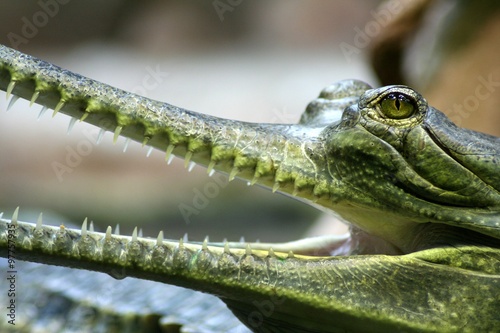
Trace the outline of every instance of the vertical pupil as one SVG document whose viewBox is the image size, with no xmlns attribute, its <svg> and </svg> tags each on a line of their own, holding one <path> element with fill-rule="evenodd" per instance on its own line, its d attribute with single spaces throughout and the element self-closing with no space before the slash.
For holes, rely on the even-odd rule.
<svg viewBox="0 0 500 333">
<path fill-rule="evenodd" d="M 390 118 L 397 119 L 401 119 L 406 118 L 412 115 L 417 107 L 415 102 L 410 99 L 409 97 L 402 93 L 390 93 L 380 102 L 381 111 L 384 115 Z"/>
<path fill-rule="evenodd" d="M 398 110 L 399 110 L 401 105 L 400 106 L 400 101 L 399 97 L 401 96 L 398 96 L 398 98 L 395 98 L 395 105 Z"/>
</svg>

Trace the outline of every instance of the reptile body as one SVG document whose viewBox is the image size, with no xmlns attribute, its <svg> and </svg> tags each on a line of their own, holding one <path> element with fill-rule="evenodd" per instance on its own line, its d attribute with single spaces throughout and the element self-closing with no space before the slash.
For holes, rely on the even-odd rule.
<svg viewBox="0 0 500 333">
<path fill-rule="evenodd" d="M 15 239 L 16 258 L 44 263 L 104 272 L 119 278 L 129 276 L 172 284 L 217 295 L 245 325 L 256 332 L 462 332 L 493 331 L 500 328 L 500 138 L 456 127 L 439 111 L 429 106 L 420 94 L 407 86 L 390 86 L 374 89 L 361 81 L 345 80 L 327 87 L 307 108 L 298 124 L 256 124 L 212 117 L 155 101 L 105 85 L 5 47 L 0 47 L 0 88 L 14 98 L 20 97 L 97 126 L 164 151 L 168 160 L 173 155 L 184 157 L 188 167 L 191 163 L 206 165 L 210 174 L 215 170 L 229 174 L 229 180 L 238 177 L 294 197 L 325 210 L 334 211 L 353 226 L 348 238 L 328 236 L 282 244 L 198 243 L 165 240 L 161 232 L 156 240 L 113 235 L 109 227 L 105 234 L 89 231 L 85 222 L 80 230 L 19 222 L 16 217 L 0 221 L 0 255 L 8 257 L 9 239 Z M 269 310 L 252 317 L 257 307 L 264 305 Z"/>
</svg>

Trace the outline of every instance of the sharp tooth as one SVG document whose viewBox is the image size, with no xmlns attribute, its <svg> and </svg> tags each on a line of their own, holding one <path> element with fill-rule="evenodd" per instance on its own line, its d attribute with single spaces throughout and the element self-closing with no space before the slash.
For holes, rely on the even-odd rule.
<svg viewBox="0 0 500 333">
<path fill-rule="evenodd" d="M 184 248 L 184 242 L 183 238 L 180 238 L 178 245 L 179 250 L 183 250 Z"/>
<path fill-rule="evenodd" d="M 11 81 L 7 87 L 6 92 L 6 98 L 7 100 L 10 96 L 16 84 L 16 81 L 12 80 L 14 81 Z"/>
<path fill-rule="evenodd" d="M 142 147 L 143 147 L 149 142 L 150 138 L 151 137 L 145 136 L 142 142 Z"/>
<path fill-rule="evenodd" d="M 224 253 L 229 254 L 230 254 L 230 250 L 228 242 L 226 241 L 224 244 Z"/>
<path fill-rule="evenodd" d="M 82 122 L 87 118 L 90 113 L 87 111 L 85 111 L 80 119 L 80 122 Z"/>
<path fill-rule="evenodd" d="M 83 238 L 87 236 L 87 218 L 85 218 L 82 224 L 81 229 L 81 237 Z"/>
<path fill-rule="evenodd" d="M 41 230 L 43 223 L 43 215 L 44 214 L 40 213 L 38 218 L 37 221 L 35 229 L 35 231 L 37 231 Z"/>
<path fill-rule="evenodd" d="M 280 186 L 279 182 L 275 182 L 273 186 L 272 191 L 274 193 L 278 190 Z"/>
<path fill-rule="evenodd" d="M 132 234 L 132 242 L 137 241 L 137 231 L 138 233 L 137 227 L 135 227 Z"/>
<path fill-rule="evenodd" d="M 122 126 L 117 126 L 114 132 L 113 139 L 113 144 L 115 144 L 123 128 Z"/>
<path fill-rule="evenodd" d="M 129 138 L 127 138 L 124 145 L 123 152 L 125 153 L 127 149 L 131 139 Z"/>
<path fill-rule="evenodd" d="M 65 102 L 62 98 L 58 103 L 54 109 L 54 111 L 52 115 L 52 117 L 56 117 L 54 116 L 60 111 L 63 106 L 64 106 Z"/>
<path fill-rule="evenodd" d="M 246 255 L 252 255 L 252 252 L 250 244 L 247 244 L 245 251 Z"/>
<path fill-rule="evenodd" d="M 275 256 L 275 254 L 273 248 L 270 248 L 268 252 L 268 256 L 274 258 Z"/>
<path fill-rule="evenodd" d="M 151 154 L 153 150 L 153 147 L 149 147 L 148 151 L 147 152 L 146 157 L 149 157 Z"/>
<path fill-rule="evenodd" d="M 233 167 L 231 171 L 228 180 L 229 178 L 229 181 L 235 180 L 234 179 L 238 171 L 238 168 L 237 167 Z"/>
<path fill-rule="evenodd" d="M 30 100 L 30 102 L 29 106 L 31 107 L 36 101 L 39 96 L 39 91 L 35 91 Z"/>
<path fill-rule="evenodd" d="M 206 237 L 205 238 L 202 245 L 202 249 L 203 251 L 207 251 L 208 249 L 208 236 Z"/>
<path fill-rule="evenodd" d="M 94 232 L 94 226 L 93 221 L 90 221 L 90 223 L 88 231 L 90 232 Z"/>
<path fill-rule="evenodd" d="M 258 178 L 257 174 L 256 173 L 250 182 L 249 186 L 250 185 L 253 185 L 257 182 Z"/>
<path fill-rule="evenodd" d="M 243 235 L 242 237 L 241 237 L 239 242 L 241 243 L 245 243 L 245 239 Z"/>
<path fill-rule="evenodd" d="M 105 240 L 107 241 L 111 240 L 112 234 L 112 230 L 111 226 L 108 226 L 106 230 L 105 236 Z"/>
<path fill-rule="evenodd" d="M 8 104 L 6 111 L 9 111 L 11 108 L 19 98 L 19 96 L 13 95 Z"/>
<path fill-rule="evenodd" d="M 188 168 L 188 172 L 191 172 L 194 168 L 196 164 L 195 162 L 191 161 L 189 164 L 187 170 Z"/>
<path fill-rule="evenodd" d="M 214 171 L 215 161 L 211 160 L 208 165 L 207 168 L 207 172 L 210 178 L 212 176 Z"/>
<path fill-rule="evenodd" d="M 68 126 L 67 134 L 69 135 L 73 128 L 77 120 L 76 118 L 71 118 Z"/>
<path fill-rule="evenodd" d="M 167 162 L 167 164 L 170 164 L 172 162 L 173 158 L 172 152 L 174 148 L 174 147 L 171 143 L 167 148 L 166 150 L 165 159 Z"/>
<path fill-rule="evenodd" d="M 143 237 L 143 229 L 141 228 L 139 228 L 138 233 L 138 237 L 141 238 Z"/>
<path fill-rule="evenodd" d="M 114 234 L 116 235 L 120 235 L 120 228 L 119 224 L 116 224 Z"/>
<path fill-rule="evenodd" d="M 288 258 L 294 258 L 295 256 L 293 252 L 294 251 L 289 251 L 288 254 Z"/>
<path fill-rule="evenodd" d="M 45 114 L 48 109 L 46 106 L 42 106 L 42 107 L 39 113 L 37 120 L 41 120 L 39 119 Z"/>
<path fill-rule="evenodd" d="M 159 246 L 163 245 L 163 231 L 160 231 L 157 237 L 157 241 L 156 245 Z"/>
<path fill-rule="evenodd" d="M 18 219 L 19 207 L 17 207 L 14 212 L 12 216 L 11 221 L 12 224 L 16 224 Z"/>
<path fill-rule="evenodd" d="M 100 130 L 97 137 L 96 142 L 97 146 L 102 140 L 103 136 L 105 132 L 105 130 L 104 129 L 100 129 Z"/>
<path fill-rule="evenodd" d="M 183 236 L 183 241 L 187 243 L 188 241 L 189 243 L 188 237 L 188 233 L 185 233 Z"/>
<path fill-rule="evenodd" d="M 185 168 L 188 168 L 191 158 L 193 153 L 190 151 L 188 151 L 185 156 Z"/>
</svg>

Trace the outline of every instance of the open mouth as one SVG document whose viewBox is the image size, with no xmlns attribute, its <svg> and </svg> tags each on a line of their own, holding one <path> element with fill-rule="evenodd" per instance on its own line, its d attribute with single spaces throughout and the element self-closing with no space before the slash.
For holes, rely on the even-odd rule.
<svg viewBox="0 0 500 333">
<path fill-rule="evenodd" d="M 272 248 L 274 251 L 288 254 L 290 253 L 313 257 L 320 256 L 347 255 L 352 252 L 351 238 L 349 233 L 341 235 L 328 235 L 311 237 L 289 242 L 279 243 L 251 243 L 251 249 L 258 250 L 267 251 Z M 242 244 L 241 242 L 229 242 L 228 244 L 229 248 L 245 248 L 246 244 Z M 225 246 L 225 243 L 213 243 L 214 245 L 221 246 Z"/>
<path fill-rule="evenodd" d="M 277 252 L 288 254 L 292 253 L 304 256 L 315 257 L 324 257 L 341 256 L 374 254 L 397 255 L 402 255 L 401 251 L 387 241 L 372 235 L 370 235 L 356 228 L 351 226 L 350 231 L 342 234 L 331 234 L 304 238 L 294 241 L 278 243 L 251 243 L 250 246 L 254 250 L 268 251 L 270 248 Z M 243 249 L 248 245 L 240 242 L 228 242 L 229 248 L 238 248 Z M 225 246 L 225 243 L 211 243 L 214 245 L 221 246 Z"/>
</svg>

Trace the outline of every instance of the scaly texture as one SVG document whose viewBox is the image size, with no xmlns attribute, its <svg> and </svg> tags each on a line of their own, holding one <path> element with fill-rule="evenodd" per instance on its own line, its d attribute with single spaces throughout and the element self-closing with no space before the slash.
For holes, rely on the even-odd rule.
<svg viewBox="0 0 500 333">
<path fill-rule="evenodd" d="M 113 235 L 110 227 L 104 234 L 88 231 L 85 222 L 79 230 L 17 222 L 17 213 L 9 220 L 0 220 L 0 256 L 10 257 L 14 247 L 16 258 L 108 273 L 117 278 L 129 276 L 172 284 L 214 294 L 221 298 L 242 322 L 256 332 L 462 332 L 495 331 L 500 327 L 500 301 L 497 296 L 500 290 L 500 139 L 456 127 L 440 112 L 429 106 L 422 96 L 407 86 L 391 86 L 374 89 L 359 81 L 347 80 L 329 86 L 309 105 L 298 125 L 253 124 L 211 117 L 141 97 L 80 76 L 5 47 L 0 47 L 0 87 L 10 96 L 21 97 L 103 128 L 166 151 L 167 160 L 173 154 L 184 157 L 187 166 L 193 161 L 227 173 L 231 179 L 237 176 L 334 211 L 353 224 L 351 236 L 347 238 L 326 237 L 282 244 L 193 243 L 165 240 L 161 231 L 156 240 L 141 239 L 135 230 L 131 237 Z"/>
<path fill-rule="evenodd" d="M 151 100 L 95 81 L 70 72 L 48 63 L 28 56 L 22 56 L 12 49 L 0 47 L 0 85 L 10 95 L 11 93 L 54 110 L 54 116 L 58 111 L 114 132 L 116 137 L 121 135 L 165 151 L 167 161 L 172 154 L 184 157 L 187 165 L 192 161 L 208 166 L 209 170 L 216 169 L 227 172 L 233 178 L 237 175 L 254 183 L 258 182 L 290 193 L 303 190 L 308 197 L 315 198 L 328 195 L 328 189 L 325 185 L 329 178 L 327 174 L 318 172 L 324 169 L 324 158 L 316 161 L 314 156 L 307 156 L 306 151 L 316 151 L 314 140 L 309 140 L 310 127 L 293 125 L 272 125 L 254 124 L 223 119 L 191 112 L 172 105 Z"/>
<path fill-rule="evenodd" d="M 245 249 L 231 249 L 227 246 L 213 246 L 207 243 L 195 244 L 162 240 L 162 236 L 152 239 L 112 235 L 110 227 L 106 233 L 88 232 L 85 227 L 80 231 L 70 229 L 2 220 L 0 224 L 0 255 L 7 256 L 10 234 L 15 234 L 15 253 L 17 258 L 38 261 L 41 257 L 45 263 L 100 271 L 119 278 L 130 276 L 173 284 L 216 294 L 227 303 L 251 329 L 261 330 L 263 323 L 247 315 L 255 310 L 255 304 L 265 304 L 270 310 L 264 326 L 287 331 L 327 332 L 344 329 L 358 332 L 369 331 L 385 332 L 395 328 L 409 332 L 433 331 L 438 332 L 481 329 L 486 332 L 498 324 L 499 299 L 494 296 L 500 287 L 499 267 L 500 252 L 484 247 L 468 246 L 444 249 L 453 263 L 453 256 L 469 263 L 468 273 L 453 269 L 439 262 L 439 251 L 432 249 L 405 256 L 317 257 L 306 257 L 288 254 L 252 250 L 250 246 Z M 482 313 L 491 321 L 477 322 L 476 310 L 480 305 Z M 468 283 L 464 285 L 462 280 L 466 275 Z M 430 298 L 433 303 L 423 308 Z M 475 298 L 477 294 L 485 295 L 480 299 Z M 464 297 L 470 299 L 468 303 L 463 302 Z M 467 326 L 475 322 L 474 328 Z M 417 282 L 420 288 L 414 288 Z"/>
</svg>

